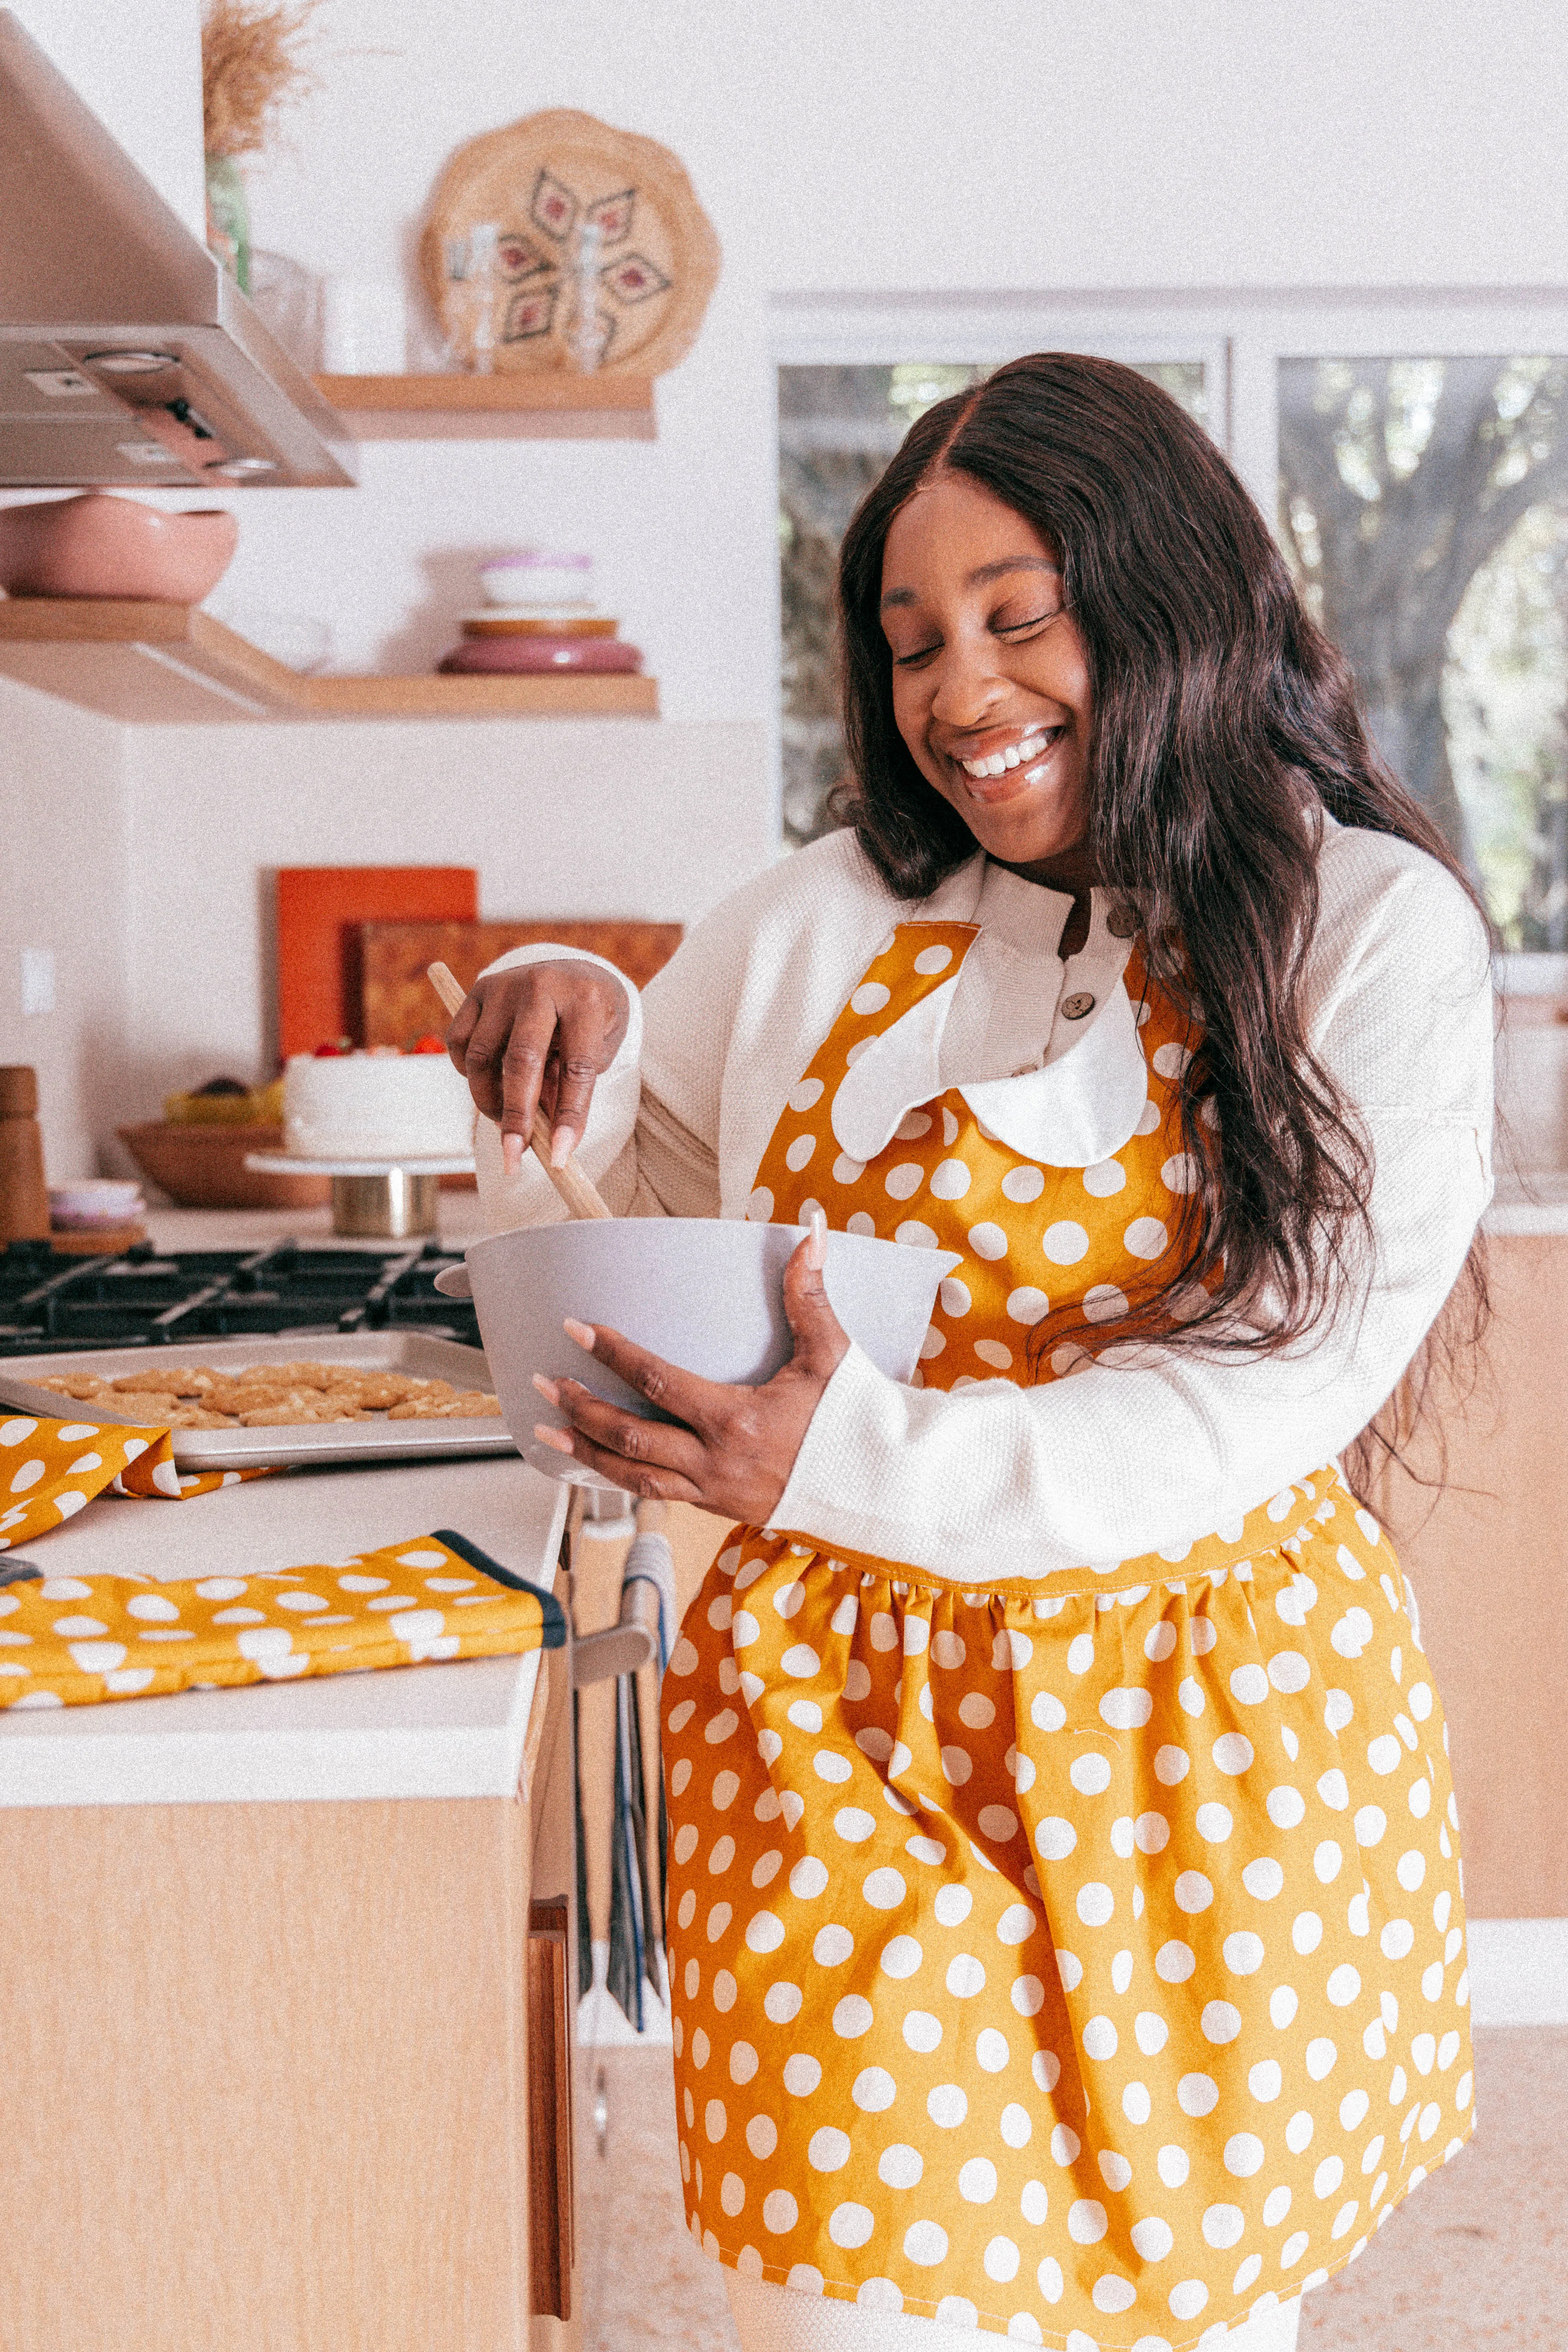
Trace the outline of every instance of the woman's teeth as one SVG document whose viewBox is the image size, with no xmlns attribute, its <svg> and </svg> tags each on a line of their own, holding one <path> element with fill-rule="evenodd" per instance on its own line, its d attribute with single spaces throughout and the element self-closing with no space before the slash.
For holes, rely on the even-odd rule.
<svg viewBox="0 0 1568 2352">
<path fill-rule="evenodd" d="M 1026 761 L 1040 758 L 1058 730 L 1049 730 L 1028 737 L 983 759 L 977 760 L 960 759 L 959 763 L 966 774 L 974 779 L 998 776 Z"/>
</svg>

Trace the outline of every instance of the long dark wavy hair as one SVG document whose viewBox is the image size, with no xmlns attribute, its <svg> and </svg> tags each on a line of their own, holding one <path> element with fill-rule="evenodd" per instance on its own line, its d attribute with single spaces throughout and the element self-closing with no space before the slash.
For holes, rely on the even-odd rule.
<svg viewBox="0 0 1568 2352">
<path fill-rule="evenodd" d="M 852 786 L 838 806 L 876 867 L 900 897 L 922 898 L 977 847 L 963 819 L 921 774 L 894 722 L 891 658 L 879 614 L 885 540 L 899 509 L 938 470 L 969 477 L 1032 524 L 1058 559 L 1064 596 L 1087 651 L 1094 714 L 1088 764 L 1091 848 L 1099 878 L 1135 909 L 1150 971 L 1189 1005 L 1203 1039 L 1182 1080 L 1183 1141 L 1201 1173 L 1176 1235 L 1182 1271 L 1118 1327 L 1118 1336 L 1159 1327 L 1166 1342 L 1273 1350 L 1310 1333 L 1343 1299 L 1365 1232 L 1373 1170 L 1352 1108 L 1307 1044 L 1302 977 L 1319 912 L 1314 803 L 1345 824 L 1399 836 L 1439 861 L 1485 914 L 1446 841 L 1368 743 L 1345 660 L 1307 615 L 1260 513 L 1216 446 L 1167 394 L 1131 369 L 1096 357 L 1048 352 L 1020 359 L 924 414 L 857 512 L 843 544 L 839 581 Z M 1475 1253 L 1443 1324 L 1478 1339 L 1485 1310 L 1484 1272 Z M 1208 1307 L 1172 1326 L 1171 1291 L 1207 1284 Z"/>
</svg>

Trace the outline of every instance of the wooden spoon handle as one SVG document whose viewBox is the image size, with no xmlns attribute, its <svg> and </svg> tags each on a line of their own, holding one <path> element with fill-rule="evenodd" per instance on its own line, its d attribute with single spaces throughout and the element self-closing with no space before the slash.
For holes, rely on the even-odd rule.
<svg viewBox="0 0 1568 2352">
<path fill-rule="evenodd" d="M 550 1125 L 542 1110 L 536 1112 L 530 1141 L 535 1155 L 574 1219 L 611 1219 L 614 1213 L 590 1181 L 569 1161 L 559 1169 L 552 1164 Z M 427 967 L 427 977 L 449 1016 L 455 1016 L 464 1002 L 466 992 L 446 963 L 438 961 Z"/>
</svg>

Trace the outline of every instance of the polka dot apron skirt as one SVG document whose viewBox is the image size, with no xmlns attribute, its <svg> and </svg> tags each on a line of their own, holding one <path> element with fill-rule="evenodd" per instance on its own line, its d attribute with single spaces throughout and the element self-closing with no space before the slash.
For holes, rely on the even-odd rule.
<svg viewBox="0 0 1568 2352">
<path fill-rule="evenodd" d="M 1471 2127 L 1471 2067 L 1460 1874 L 1444 1726 L 1392 1549 L 1331 1466 L 1184 1549 L 1024 1580 L 1002 1556 L 980 1586 L 779 1531 L 736 1530 L 687 1616 L 664 1687 L 670 1848 L 669 1926 L 680 2157 L 690 2231 L 725 2265 L 795 2288 L 1085 2352 L 1164 2352 L 1284 2302 L 1350 2261 L 1412 2186 L 1461 2147 Z M 855 1051 L 952 975 L 976 934 L 970 925 L 907 923 L 876 959 L 791 1099 L 758 1171 L 764 1214 L 793 1222 L 819 1200 L 831 1224 L 959 1252 L 924 1346 L 925 1385 L 1068 1375 L 1142 1291 L 1161 1286 L 1184 1185 L 1175 1085 L 1192 1039 L 1134 953 L 1127 976 L 1151 1075 L 1140 1129 L 1115 1158 L 1088 1169 L 1037 1167 L 993 1138 L 954 1090 L 910 1113 L 876 1160 L 838 1158 L 826 1113 Z"/>
</svg>

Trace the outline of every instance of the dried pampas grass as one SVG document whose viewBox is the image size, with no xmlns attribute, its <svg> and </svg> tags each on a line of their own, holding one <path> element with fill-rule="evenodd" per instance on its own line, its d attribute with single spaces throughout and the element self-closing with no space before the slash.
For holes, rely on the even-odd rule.
<svg viewBox="0 0 1568 2352">
<path fill-rule="evenodd" d="M 203 20 L 202 50 L 205 142 L 208 153 L 233 157 L 258 152 L 266 145 L 277 110 L 316 87 L 316 78 L 297 54 L 320 0 L 293 0 L 293 5 L 266 5 L 266 0 L 209 0 Z"/>
</svg>

